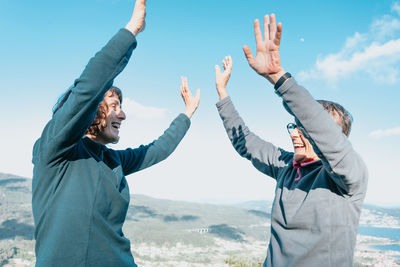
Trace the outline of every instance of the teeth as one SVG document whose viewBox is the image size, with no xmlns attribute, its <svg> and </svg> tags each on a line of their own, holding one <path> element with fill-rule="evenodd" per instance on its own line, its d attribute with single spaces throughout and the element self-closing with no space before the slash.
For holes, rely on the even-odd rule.
<svg viewBox="0 0 400 267">
<path fill-rule="evenodd" d="M 304 145 L 298 144 L 294 144 L 294 146 L 295 148 L 300 147 L 304 147 Z"/>
<path fill-rule="evenodd" d="M 112 125 L 113 127 L 119 129 L 120 128 L 120 124 L 116 122 L 113 122 Z"/>
</svg>

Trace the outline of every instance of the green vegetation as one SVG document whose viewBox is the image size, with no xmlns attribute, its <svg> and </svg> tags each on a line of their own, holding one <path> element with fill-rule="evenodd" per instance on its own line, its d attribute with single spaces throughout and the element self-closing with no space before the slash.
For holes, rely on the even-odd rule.
<svg viewBox="0 0 400 267">
<path fill-rule="evenodd" d="M 162 200 L 140 195 L 133 195 L 131 201 L 123 231 L 131 241 L 133 253 L 139 265 L 179 266 L 189 263 L 195 266 L 228 264 L 229 266 L 252 267 L 262 266 L 265 256 L 269 235 L 270 214 L 267 209 L 272 203 L 265 201 L 251 201 L 233 206 L 204 204 L 166 200 Z M 16 266 L 15 260 L 33 264 L 35 260 L 33 233 L 33 221 L 31 207 L 31 180 L 13 175 L 0 173 L 0 266 Z M 355 258 L 354 266 L 370 266 L 376 260 L 374 255 L 380 255 L 378 250 L 370 249 L 364 256 Z M 388 244 L 387 239 L 375 239 L 365 238 L 360 240 L 359 245 L 365 249 L 372 244 Z M 376 208 L 367 206 L 373 212 L 396 215 L 400 210 Z M 399 264 L 400 259 L 391 258 L 394 263 Z"/>
<path fill-rule="evenodd" d="M 263 263 L 262 261 L 257 261 L 253 259 L 241 258 L 235 257 L 237 256 L 230 255 L 230 257 L 224 260 L 225 263 L 232 267 L 260 267 L 264 264 Z"/>
<path fill-rule="evenodd" d="M 237 229 L 226 224 L 220 224 L 218 225 L 213 225 L 209 226 L 209 233 L 216 235 L 221 238 L 235 240 L 239 242 L 245 242 L 245 240 L 243 237 L 244 232 L 241 231 Z"/>
</svg>

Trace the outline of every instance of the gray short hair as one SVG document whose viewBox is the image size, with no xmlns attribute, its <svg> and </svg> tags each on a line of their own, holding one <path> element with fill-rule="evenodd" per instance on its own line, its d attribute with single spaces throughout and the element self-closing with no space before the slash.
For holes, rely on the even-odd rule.
<svg viewBox="0 0 400 267">
<path fill-rule="evenodd" d="M 351 130 L 351 126 L 353 121 L 353 117 L 352 116 L 344 107 L 337 103 L 331 101 L 323 100 L 317 100 L 332 117 L 337 124 L 342 127 L 342 132 L 347 136 L 349 136 Z"/>
</svg>

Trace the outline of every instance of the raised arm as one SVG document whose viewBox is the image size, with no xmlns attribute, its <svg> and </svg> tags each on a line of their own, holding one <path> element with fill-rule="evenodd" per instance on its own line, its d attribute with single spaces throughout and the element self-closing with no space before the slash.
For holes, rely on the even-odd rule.
<svg viewBox="0 0 400 267">
<path fill-rule="evenodd" d="M 291 154 L 277 147 L 270 143 L 263 140 L 250 131 L 236 110 L 226 90 L 227 83 L 230 77 L 233 65 L 232 57 L 228 56 L 222 61 L 223 69 L 223 73 L 218 65 L 215 66 L 216 76 L 216 86 L 220 101 L 216 105 L 228 136 L 235 150 L 243 157 L 251 161 L 254 166 L 260 171 L 276 179 L 280 170 L 288 164 L 291 158 Z"/>
<path fill-rule="evenodd" d="M 276 92 L 283 100 L 285 108 L 295 117 L 297 123 L 304 128 L 306 135 L 324 164 L 331 176 L 334 182 L 351 195 L 359 189 L 361 184 L 365 184 L 366 176 L 367 178 L 366 168 L 362 160 L 352 147 L 350 142 L 328 113 L 318 102 L 316 102 L 306 89 L 298 85 L 293 78 L 286 74 L 281 66 L 280 61 L 279 47 L 282 33 L 282 27 L 281 23 L 276 24 L 275 14 L 270 16 L 266 15 L 264 19 L 264 40 L 263 38 L 258 20 L 254 21 L 254 26 L 257 49 L 257 54 L 255 58 L 247 46 L 242 47 L 249 64 L 257 73 L 266 78 L 275 86 Z"/>
<path fill-rule="evenodd" d="M 185 110 L 184 114 L 190 119 L 194 113 L 197 109 L 200 101 L 200 89 L 197 89 L 195 98 L 193 97 L 188 87 L 187 77 L 181 77 L 181 96 L 184 102 L 185 106 Z"/>
<path fill-rule="evenodd" d="M 223 71 L 222 73 L 219 65 L 215 65 L 216 81 L 216 87 L 219 97 L 220 101 L 228 96 L 226 89 L 227 84 L 229 80 L 233 66 L 233 62 L 231 56 L 226 56 L 224 60 L 222 62 L 223 67 Z"/>
<path fill-rule="evenodd" d="M 133 173 L 149 167 L 167 158 L 176 148 L 188 130 L 191 124 L 190 119 L 194 113 L 196 111 L 200 101 L 200 90 L 198 89 L 195 97 L 193 97 L 188 87 L 187 77 L 181 77 L 181 81 L 180 92 L 185 105 L 185 112 L 178 115 L 173 121 L 165 132 L 158 139 L 147 145 L 143 145 L 138 148 L 118 151 L 122 164 L 125 176 L 126 175 Z"/>
<path fill-rule="evenodd" d="M 285 73 L 282 67 L 281 68 L 279 49 L 282 32 L 282 24 L 280 23 L 276 24 L 276 19 L 274 14 L 271 14 L 271 16 L 265 14 L 264 21 L 264 39 L 260 27 L 260 23 L 257 18 L 254 23 L 254 27 L 256 43 L 256 57 L 254 57 L 249 47 L 246 45 L 243 46 L 243 50 L 247 60 L 250 66 L 260 75 L 264 77 L 269 80 L 273 84 L 275 84 L 281 76 Z"/>
<path fill-rule="evenodd" d="M 48 160 L 52 160 L 64 154 L 83 136 L 93 120 L 99 104 L 102 100 L 106 91 L 110 88 L 115 77 L 124 69 L 128 62 L 133 50 L 136 46 L 136 40 L 135 36 L 143 26 L 145 13 L 145 0 L 137 0 L 135 4 L 135 9 L 129 22 L 126 28 L 119 31 L 89 62 L 79 78 L 74 83 L 70 89 L 70 93 L 68 98 L 62 106 L 53 115 L 53 117 L 44 129 L 41 139 L 41 151 L 48 151 Z"/>
<path fill-rule="evenodd" d="M 146 25 L 145 21 L 146 13 L 146 0 L 136 0 L 133 12 L 131 18 L 128 23 L 125 27 L 129 31 L 136 36 L 145 29 L 145 25 Z"/>
</svg>

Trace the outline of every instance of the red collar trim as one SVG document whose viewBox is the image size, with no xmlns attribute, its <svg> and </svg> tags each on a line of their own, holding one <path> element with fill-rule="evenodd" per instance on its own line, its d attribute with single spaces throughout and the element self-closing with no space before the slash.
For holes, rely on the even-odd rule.
<svg viewBox="0 0 400 267">
<path fill-rule="evenodd" d="M 308 159 L 310 160 L 307 160 L 301 163 L 296 162 L 298 161 L 293 160 L 293 167 L 297 169 L 301 167 L 305 166 L 311 163 L 318 161 L 319 160 Z"/>
</svg>

